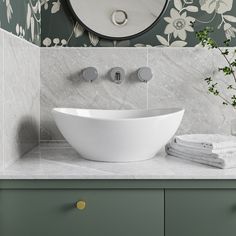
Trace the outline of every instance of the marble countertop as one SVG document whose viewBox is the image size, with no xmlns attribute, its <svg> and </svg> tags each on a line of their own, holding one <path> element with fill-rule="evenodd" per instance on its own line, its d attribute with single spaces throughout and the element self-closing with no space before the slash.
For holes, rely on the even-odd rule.
<svg viewBox="0 0 236 236">
<path fill-rule="evenodd" d="M 147 161 L 128 163 L 105 163 L 88 161 L 80 157 L 72 148 L 65 144 L 51 144 L 49 145 L 41 145 L 33 150 L 4 170 L 0 172 L 0 179 L 154 179 L 158 180 L 167 179 L 171 180 L 176 179 L 236 179 L 236 169 L 231 169 L 223 170 L 179 159 L 166 155 L 164 151 L 160 152 L 156 157 Z"/>
</svg>

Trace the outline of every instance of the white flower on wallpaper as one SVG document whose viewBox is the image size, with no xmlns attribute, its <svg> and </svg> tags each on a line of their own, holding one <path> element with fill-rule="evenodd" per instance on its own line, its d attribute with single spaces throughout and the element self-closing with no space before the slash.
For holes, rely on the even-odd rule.
<svg viewBox="0 0 236 236">
<path fill-rule="evenodd" d="M 167 23 L 164 33 L 167 36 L 157 35 L 158 40 L 163 46 L 182 47 L 187 45 L 186 38 L 187 40 L 187 34 L 194 32 L 192 25 L 196 21 L 203 24 L 209 24 L 215 19 L 216 15 L 221 15 L 221 21 L 217 28 L 218 31 L 223 27 L 225 34 L 227 39 L 235 38 L 236 34 L 236 28 L 231 24 L 236 22 L 236 17 L 231 15 L 225 15 L 225 13 L 231 11 L 233 6 L 233 0 L 199 0 L 200 10 L 204 11 L 208 14 L 213 16 L 211 20 L 207 22 L 204 22 L 189 15 L 195 12 L 199 12 L 199 8 L 193 4 L 193 1 L 179 0 L 174 0 L 174 7 L 170 11 L 170 17 L 165 17 L 164 19 Z"/>
<path fill-rule="evenodd" d="M 13 11 L 10 0 L 3 0 L 3 2 L 5 2 L 6 6 L 6 10 L 7 20 L 9 24 L 10 22 L 10 21 L 12 18 Z"/>
<path fill-rule="evenodd" d="M 47 47 L 50 47 L 52 43 L 52 40 L 51 39 L 47 37 L 47 39 L 46 37 L 43 41 L 43 45 Z"/>
<path fill-rule="evenodd" d="M 194 32 L 193 25 L 195 21 L 194 17 L 187 15 L 192 12 L 197 12 L 199 11 L 198 7 L 194 5 L 190 2 L 179 0 L 174 0 L 174 4 L 175 8 L 170 9 L 170 16 L 164 18 L 165 22 L 167 22 L 164 33 L 166 36 L 157 35 L 157 38 L 162 45 L 164 46 L 179 47 L 183 47 L 187 45 L 187 42 L 185 41 L 187 37 L 187 33 L 190 32 Z"/>
<path fill-rule="evenodd" d="M 230 40 L 236 36 L 236 28 L 231 24 L 236 23 L 236 17 L 231 15 L 225 14 L 226 13 L 232 10 L 233 4 L 233 0 L 200 0 L 200 2 L 201 10 L 205 11 L 209 14 L 215 13 L 214 14 L 213 21 L 217 14 L 221 16 L 221 22 L 218 26 L 217 29 L 220 30 L 223 26 L 223 29 L 225 33 L 226 38 Z"/>
<path fill-rule="evenodd" d="M 54 38 L 52 42 L 53 42 L 55 47 L 60 46 L 65 46 L 67 42 L 65 39 L 60 40 L 59 38 Z"/>
<path fill-rule="evenodd" d="M 195 20 L 193 17 L 187 16 L 187 12 L 186 11 L 181 14 L 175 9 L 173 8 L 170 13 L 170 17 L 165 17 L 164 19 L 168 24 L 165 29 L 164 33 L 168 35 L 171 34 L 173 34 L 174 38 L 180 37 L 179 38 L 182 40 L 186 40 L 187 36 L 187 31 L 190 32 L 194 32 L 194 30 L 192 26 L 192 24 Z"/>
<path fill-rule="evenodd" d="M 233 0 L 200 0 L 201 10 L 205 11 L 209 14 L 213 14 L 211 13 L 216 12 L 219 14 L 222 14 L 231 10 L 233 6 Z"/>
<path fill-rule="evenodd" d="M 58 38 L 51 39 L 47 37 L 47 38 L 44 39 L 43 42 L 42 42 L 45 47 L 63 47 L 67 45 L 67 41 L 65 39 L 61 39 L 61 40 Z"/>
<path fill-rule="evenodd" d="M 215 14 L 213 18 L 214 19 L 216 15 L 217 14 L 221 16 L 221 22 L 218 26 L 217 28 L 218 30 L 222 28 L 222 26 L 225 33 L 226 37 L 226 38 L 230 40 L 236 36 L 236 28 L 234 27 L 233 27 L 232 23 L 236 23 L 236 17 L 231 15 L 224 14 L 232 10 L 233 6 L 233 0 L 200 0 L 200 2 L 201 10 L 205 11 L 209 14 L 215 13 Z"/>
</svg>

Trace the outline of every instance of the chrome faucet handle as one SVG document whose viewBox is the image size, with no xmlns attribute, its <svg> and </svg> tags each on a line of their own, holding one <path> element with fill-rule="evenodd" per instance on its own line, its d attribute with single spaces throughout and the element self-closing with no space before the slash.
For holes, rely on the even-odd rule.
<svg viewBox="0 0 236 236">
<path fill-rule="evenodd" d="M 110 72 L 110 76 L 111 80 L 117 84 L 121 84 L 124 81 L 125 77 L 125 70 L 123 68 L 119 67 L 114 67 L 116 68 L 112 68 Z"/>
<path fill-rule="evenodd" d="M 146 82 L 150 81 L 153 77 L 153 75 L 152 71 L 150 67 L 142 67 L 138 69 L 137 74 L 138 79 L 142 82 Z"/>
<path fill-rule="evenodd" d="M 98 77 L 98 72 L 96 68 L 94 67 L 88 67 L 82 70 L 82 78 L 87 81 L 91 82 L 97 79 Z"/>
</svg>

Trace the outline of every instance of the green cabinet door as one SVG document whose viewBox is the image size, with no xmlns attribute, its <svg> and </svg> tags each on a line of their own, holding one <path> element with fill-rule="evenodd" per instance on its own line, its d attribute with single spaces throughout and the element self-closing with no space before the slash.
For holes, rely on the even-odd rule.
<svg viewBox="0 0 236 236">
<path fill-rule="evenodd" d="M 201 190 L 197 189 L 195 190 L 166 190 L 165 199 L 165 224 L 166 236 L 236 236 L 236 190 Z"/>
<path fill-rule="evenodd" d="M 164 236 L 164 194 L 162 190 L 0 190 L 0 236 Z M 84 209 L 80 210 L 75 207 L 76 202 L 80 200 L 84 201 L 86 205 Z M 84 203 L 79 206 L 84 207 Z"/>
</svg>

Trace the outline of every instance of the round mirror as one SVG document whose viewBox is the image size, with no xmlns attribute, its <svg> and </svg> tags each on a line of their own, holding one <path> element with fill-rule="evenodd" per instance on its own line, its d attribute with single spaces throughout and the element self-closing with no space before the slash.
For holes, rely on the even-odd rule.
<svg viewBox="0 0 236 236">
<path fill-rule="evenodd" d="M 103 38 L 122 40 L 138 36 L 148 30 L 157 23 L 157 22 L 166 9 L 169 0 L 98 0 L 69 0 L 69 4 L 75 15 L 80 24 L 89 31 Z"/>
</svg>

